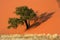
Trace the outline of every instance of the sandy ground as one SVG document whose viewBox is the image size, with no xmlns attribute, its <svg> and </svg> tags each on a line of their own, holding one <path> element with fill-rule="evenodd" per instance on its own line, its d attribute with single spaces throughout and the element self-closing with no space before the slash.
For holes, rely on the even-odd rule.
<svg viewBox="0 0 60 40">
<path fill-rule="evenodd" d="M 0 35 L 0 40 L 60 40 L 60 35 L 56 34 L 50 35 L 52 34 L 26 34 L 22 35 L 18 34 L 11 34 L 9 35 Z"/>
</svg>

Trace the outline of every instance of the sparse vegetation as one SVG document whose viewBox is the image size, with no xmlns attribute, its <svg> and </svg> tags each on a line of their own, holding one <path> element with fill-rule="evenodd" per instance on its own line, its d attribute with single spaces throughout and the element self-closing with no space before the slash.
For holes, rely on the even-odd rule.
<svg viewBox="0 0 60 40">
<path fill-rule="evenodd" d="M 36 15 L 36 14 L 33 9 L 29 8 L 26 6 L 22 6 L 20 7 L 16 7 L 16 13 L 15 11 L 16 15 L 19 15 L 21 17 L 19 18 L 9 18 L 8 24 L 9 22 L 10 26 L 8 26 L 8 28 L 12 28 L 10 27 L 17 28 L 18 26 L 18 24 L 22 24 L 22 26 L 25 22 L 26 26 L 26 29 L 29 29 L 30 25 L 30 20 L 34 18 Z"/>
</svg>

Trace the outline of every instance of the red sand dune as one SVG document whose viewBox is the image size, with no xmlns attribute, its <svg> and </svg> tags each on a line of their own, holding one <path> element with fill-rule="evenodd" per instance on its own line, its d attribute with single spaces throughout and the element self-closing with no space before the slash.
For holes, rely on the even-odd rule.
<svg viewBox="0 0 60 40">
<path fill-rule="evenodd" d="M 0 34 L 12 34 L 16 33 L 23 34 L 27 34 L 34 33 L 32 34 L 37 33 L 35 34 L 44 33 L 49 33 L 53 34 L 56 33 L 60 34 L 60 11 L 59 6 L 56 0 L 0 0 Z M 48 12 L 53 12 L 54 11 L 55 12 L 52 18 L 51 18 L 47 21 L 35 28 L 32 28 L 26 31 L 25 28 L 25 26 L 20 26 L 16 29 L 11 28 L 13 29 L 7 29 L 8 23 L 8 21 L 9 17 L 14 18 L 12 17 L 16 17 L 16 15 L 14 13 L 16 7 L 20 6 L 24 6 L 25 5 L 29 7 L 29 8 L 33 8 L 35 10 L 33 11 L 38 11 L 38 13 L 36 14 L 40 15 L 42 13 L 46 12 L 50 13 Z"/>
</svg>

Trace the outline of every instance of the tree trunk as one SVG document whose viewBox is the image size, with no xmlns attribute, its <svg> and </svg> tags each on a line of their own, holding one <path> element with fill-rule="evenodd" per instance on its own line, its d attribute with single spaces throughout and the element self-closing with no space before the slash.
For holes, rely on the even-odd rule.
<svg viewBox="0 0 60 40">
<path fill-rule="evenodd" d="M 28 20 L 28 24 L 30 28 L 30 20 Z"/>
<path fill-rule="evenodd" d="M 28 24 L 27 20 L 25 20 L 26 28 L 27 29 L 29 29 L 30 25 Z"/>
</svg>

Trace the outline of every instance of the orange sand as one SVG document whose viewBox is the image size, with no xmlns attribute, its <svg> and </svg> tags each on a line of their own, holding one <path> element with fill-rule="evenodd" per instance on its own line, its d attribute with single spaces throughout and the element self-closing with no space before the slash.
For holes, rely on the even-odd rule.
<svg viewBox="0 0 60 40">
<path fill-rule="evenodd" d="M 26 34 L 30 33 L 28 34 L 33 33 L 33 34 L 36 33 L 36 34 L 43 33 L 49 33 L 53 34 L 56 33 L 60 34 L 60 10 L 58 4 L 56 0 L 0 0 L 0 34 L 12 34 L 17 33 L 22 34 Z M 9 17 L 13 18 L 11 17 L 16 17 L 16 15 L 14 13 L 16 7 L 20 6 L 24 6 L 25 5 L 29 7 L 29 8 L 33 8 L 35 10 L 33 11 L 38 11 L 38 13 L 36 14 L 40 15 L 41 13 L 48 12 L 53 12 L 54 10 L 55 13 L 52 18 L 51 18 L 47 21 L 35 28 L 32 28 L 26 31 L 25 28 L 25 26 L 20 26 L 16 29 L 11 28 L 13 29 L 7 29 L 8 23 L 8 21 Z"/>
</svg>

